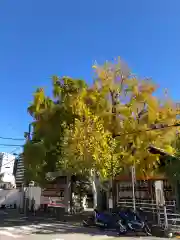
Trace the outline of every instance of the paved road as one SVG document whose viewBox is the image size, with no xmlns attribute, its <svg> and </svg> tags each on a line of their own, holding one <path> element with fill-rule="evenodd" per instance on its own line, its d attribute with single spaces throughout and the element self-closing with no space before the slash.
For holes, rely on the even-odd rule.
<svg viewBox="0 0 180 240">
<path fill-rule="evenodd" d="M 31 223 L 21 224 L 17 222 L 14 226 L 1 226 L 0 229 L 0 239 L 3 240 L 9 238 L 7 239 L 19 238 L 23 239 L 27 238 L 32 239 L 39 239 L 43 238 L 43 240 L 48 239 L 46 240 L 53 239 L 62 239 L 66 240 L 75 239 L 81 240 L 81 239 L 85 240 L 94 239 L 104 239 L 109 238 L 107 233 L 101 232 L 94 229 L 86 229 L 80 226 L 77 226 L 66 223 Z M 113 238 L 113 235 L 111 234 L 110 238 Z"/>
<path fill-rule="evenodd" d="M 115 240 L 115 239 L 126 240 L 160 240 L 155 237 L 123 237 L 117 238 L 116 233 L 100 231 L 96 229 L 90 228 L 92 229 L 81 227 L 83 226 L 67 223 L 61 223 L 57 221 L 48 219 L 41 220 L 43 219 L 36 220 L 24 218 L 23 216 L 12 217 L 4 211 L 0 210 L 0 240 L 10 240 L 17 239 L 28 240 L 91 240 L 106 240 L 110 239 Z M 163 240 L 162 238 L 159 239 Z"/>
<path fill-rule="evenodd" d="M 105 240 L 112 239 L 129 240 L 156 240 L 159 238 L 151 237 L 124 237 L 116 238 L 116 234 L 115 233 L 98 231 L 97 229 L 86 229 L 80 226 L 77 226 L 66 223 L 59 223 L 55 222 L 57 223 L 29 223 L 23 224 L 17 223 L 13 225 L 15 226 L 1 226 L 0 229 L 0 240 L 26 239 L 27 240 L 70 240 Z M 162 237 L 161 240 L 163 240 Z"/>
</svg>

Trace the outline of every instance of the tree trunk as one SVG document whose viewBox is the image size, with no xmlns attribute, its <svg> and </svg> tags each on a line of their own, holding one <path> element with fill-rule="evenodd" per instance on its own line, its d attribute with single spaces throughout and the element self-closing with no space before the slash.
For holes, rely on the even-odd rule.
<svg viewBox="0 0 180 240">
<path fill-rule="evenodd" d="M 117 204 L 117 200 L 116 202 L 117 196 L 116 182 L 113 178 L 112 183 L 112 198 L 113 208 L 116 208 Z"/>
<path fill-rule="evenodd" d="M 91 171 L 91 179 L 92 185 L 93 199 L 93 206 L 94 210 L 96 207 L 97 209 L 98 201 L 97 197 L 98 198 L 97 194 L 98 196 L 98 190 L 97 189 L 98 187 L 97 186 L 96 175 L 94 171 L 92 169 Z"/>
<path fill-rule="evenodd" d="M 74 183 L 71 175 L 70 182 L 70 212 L 72 215 L 73 211 L 73 197 L 74 187 Z"/>
<path fill-rule="evenodd" d="M 72 195 L 71 186 L 71 176 L 67 176 L 67 180 L 65 192 L 64 193 L 65 201 L 67 204 L 65 208 L 65 212 L 67 212 L 67 213 L 71 211 L 71 199 Z"/>
<path fill-rule="evenodd" d="M 82 201 L 82 182 L 80 180 L 80 189 L 79 196 L 80 204 L 80 208 L 84 207 L 83 206 Z"/>
</svg>

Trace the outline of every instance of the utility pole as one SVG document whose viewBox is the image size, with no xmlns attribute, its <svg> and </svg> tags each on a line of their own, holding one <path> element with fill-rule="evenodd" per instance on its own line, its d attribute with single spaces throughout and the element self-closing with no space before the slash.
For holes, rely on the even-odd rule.
<svg viewBox="0 0 180 240">
<path fill-rule="evenodd" d="M 26 185 L 25 187 L 25 178 L 24 178 L 22 186 L 22 190 L 23 202 L 23 207 L 25 215 L 27 214 L 27 202 L 26 193 L 27 191 L 25 189 Z M 30 123 L 28 129 L 28 133 L 26 139 L 28 143 L 31 139 L 31 133 L 32 123 Z"/>
<path fill-rule="evenodd" d="M 111 99 L 112 103 L 112 107 L 111 111 L 112 115 L 112 133 L 112 138 L 115 139 L 117 135 L 116 132 L 117 113 L 118 100 L 119 96 L 119 92 L 112 90 L 110 90 Z M 112 208 L 115 208 L 117 204 L 116 199 L 117 201 L 117 191 L 115 179 L 115 175 L 114 162 L 113 155 L 112 153 L 111 160 L 111 172 L 112 180 L 111 178 L 112 184 Z M 121 86 L 123 82 L 123 77 L 122 79 Z"/>
<path fill-rule="evenodd" d="M 27 140 L 30 141 L 31 139 L 31 132 L 32 124 L 31 123 L 29 124 L 28 133 Z"/>
</svg>

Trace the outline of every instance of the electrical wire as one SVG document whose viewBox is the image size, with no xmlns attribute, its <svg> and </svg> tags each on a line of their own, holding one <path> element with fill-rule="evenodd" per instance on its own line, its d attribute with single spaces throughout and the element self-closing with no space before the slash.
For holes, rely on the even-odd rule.
<svg viewBox="0 0 180 240">
<path fill-rule="evenodd" d="M 2 167 L 9 164 L 10 163 L 16 160 L 14 159 L 11 160 L 6 163 L 1 165 L 0 167 Z M 19 148 L 18 146 L 17 148 L 16 148 L 12 151 L 8 154 L 11 154 Z"/>
<path fill-rule="evenodd" d="M 2 167 L 9 164 L 10 163 L 16 160 L 14 159 L 11 160 L 4 164 L 0 166 L 1 167 Z"/>
<path fill-rule="evenodd" d="M 116 136 L 119 136 L 133 134 L 140 132 L 144 132 L 156 130 L 160 130 L 166 128 L 172 127 L 176 127 L 180 126 L 180 124 L 176 124 L 174 125 L 170 125 L 159 128 L 152 129 L 152 128 L 144 130 L 132 131 L 134 132 L 126 133 L 119 134 Z M 21 138 L 20 138 L 4 137 L 0 136 L 0 139 L 6 140 L 21 141 L 25 141 L 25 139 Z M 21 146 L 19 145 L 10 145 L 13 146 Z M 6 146 L 10 146 L 8 145 L 3 145 Z M 1 143 L 0 145 L 1 147 Z"/>
<path fill-rule="evenodd" d="M 14 147 L 23 147 L 23 145 L 13 144 L 0 144 L 0 146 Z"/>
<path fill-rule="evenodd" d="M 24 141 L 25 139 L 18 138 L 4 137 L 0 136 L 0 139 L 7 140 L 21 141 Z"/>
<path fill-rule="evenodd" d="M 180 127 L 180 124 L 173 124 L 175 125 L 170 125 L 158 128 L 152 129 L 148 129 L 144 130 L 140 131 L 142 130 L 130 132 L 129 133 L 117 134 L 116 137 L 126 135 L 134 134 L 138 133 L 151 131 L 160 130 L 167 128 L 174 127 Z M 17 150 L 17 148 L 23 147 L 23 145 L 9 144 L 0 144 L 0 146 L 7 146 L 11 147 L 13 146 L 18 147 L 12 151 L 11 153 L 10 151 L 10 154 Z M 2 165 L 1 166 L 1 167 L 7 165 L 11 162 L 15 160 L 14 159 L 12 160 L 11 160 L 8 162 Z M 9 139 L 17 140 L 18 139 L 8 138 Z M 1 137 L 0 137 L 1 139 L 3 138 Z M 5 139 L 4 137 L 3 139 Z"/>
<path fill-rule="evenodd" d="M 17 147 L 8 154 L 10 154 L 14 153 L 16 150 L 20 149 L 20 147 Z"/>
<path fill-rule="evenodd" d="M 129 132 L 117 134 L 116 133 L 115 137 L 121 136 L 134 134 L 139 133 L 151 131 L 162 130 L 167 128 L 176 127 L 180 127 L 180 124 L 172 124 L 174 125 L 169 125 L 161 127 L 156 128 L 152 129 L 154 128 L 150 128 L 145 130 L 141 130 Z M 0 146 L 15 147 L 23 147 L 23 145 L 21 144 L 0 144 Z M 26 139 L 22 139 L 8 138 L 3 138 L 3 139 L 18 140 L 24 140 Z M 2 138 L 3 137 L 0 137 L 1 140 Z M 32 141 L 30 140 L 32 143 L 33 141 L 32 139 Z M 37 141 L 34 142 L 37 143 Z"/>
<path fill-rule="evenodd" d="M 127 131 L 127 133 L 117 134 L 114 136 L 117 137 L 127 135 L 132 135 L 133 134 L 147 132 L 152 131 L 161 130 L 172 127 L 180 127 L 180 124 L 172 124 L 174 125 L 169 125 L 162 127 L 151 129 L 153 128 L 151 128 L 144 130 L 133 131 L 128 133 Z"/>
</svg>

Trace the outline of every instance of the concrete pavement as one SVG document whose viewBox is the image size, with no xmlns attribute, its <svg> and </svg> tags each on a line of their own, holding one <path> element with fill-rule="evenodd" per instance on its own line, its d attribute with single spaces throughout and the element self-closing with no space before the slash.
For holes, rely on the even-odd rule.
<svg viewBox="0 0 180 240">
<path fill-rule="evenodd" d="M 97 229 L 91 228 L 85 228 L 78 224 L 63 222 L 56 221 L 55 219 L 45 218 L 27 218 L 22 215 L 11 214 L 8 212 L 0 210 L 0 240 L 11 240 L 15 239 L 38 240 L 81 240 L 106 240 L 110 239 L 115 240 L 115 239 L 126 240 L 159 240 L 157 239 L 165 240 L 165 238 L 147 237 L 117 237 L 115 232 L 105 231 L 101 231 Z"/>
<path fill-rule="evenodd" d="M 26 239 L 33 240 L 89 240 L 106 240 L 110 239 L 115 240 L 115 239 L 124 240 L 159 240 L 157 239 L 165 240 L 165 238 L 147 237 L 117 237 L 115 231 L 114 233 L 109 231 L 101 231 L 97 229 L 89 228 L 85 228 L 81 226 L 78 226 L 72 225 L 68 223 L 48 222 L 40 223 L 20 222 L 18 221 L 10 226 L 5 225 L 0 227 L 0 240 Z"/>
<path fill-rule="evenodd" d="M 65 239 L 69 240 L 73 238 L 74 239 L 76 239 L 81 240 L 79 239 L 87 240 L 91 238 L 92 239 L 101 239 L 112 238 L 116 236 L 116 234 L 102 232 L 97 230 L 98 229 L 87 229 L 83 228 L 85 227 L 72 225 L 68 223 L 59 223 L 55 222 L 51 223 L 26 223 L 22 224 L 22 222 L 15 222 L 17 223 L 12 226 L 1 226 L 0 229 L 0 239 L 4 239 L 4 237 L 14 238 L 18 239 L 19 238 L 26 238 L 27 240 L 27 237 L 31 239 L 39 239 L 43 238 L 43 240 L 48 239 L 46 240 L 53 239 Z"/>
</svg>

